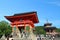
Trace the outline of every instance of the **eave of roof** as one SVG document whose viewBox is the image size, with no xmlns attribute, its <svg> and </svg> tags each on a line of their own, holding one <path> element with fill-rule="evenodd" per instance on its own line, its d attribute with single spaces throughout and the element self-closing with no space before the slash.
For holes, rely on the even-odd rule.
<svg viewBox="0 0 60 40">
<path fill-rule="evenodd" d="M 23 17 L 27 16 L 32 15 L 32 18 L 35 14 L 35 20 L 36 18 L 35 22 L 36 20 L 35 24 L 36 23 L 40 22 L 38 21 L 37 12 L 27 12 L 25 13 L 15 14 L 12 16 L 6 16 L 4 17 L 10 21 L 14 18 L 21 17 L 25 16 Z M 11 19 L 10 20 L 10 18 L 11 18 Z"/>
</svg>

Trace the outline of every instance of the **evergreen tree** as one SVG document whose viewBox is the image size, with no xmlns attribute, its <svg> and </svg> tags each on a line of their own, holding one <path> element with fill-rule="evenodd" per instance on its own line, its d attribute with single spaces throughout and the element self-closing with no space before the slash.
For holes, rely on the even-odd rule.
<svg viewBox="0 0 60 40">
<path fill-rule="evenodd" d="M 1 39 L 2 35 L 5 35 L 5 37 L 9 37 L 10 33 L 11 35 L 12 29 L 8 22 L 4 21 L 0 21 L 0 37 Z"/>
</svg>

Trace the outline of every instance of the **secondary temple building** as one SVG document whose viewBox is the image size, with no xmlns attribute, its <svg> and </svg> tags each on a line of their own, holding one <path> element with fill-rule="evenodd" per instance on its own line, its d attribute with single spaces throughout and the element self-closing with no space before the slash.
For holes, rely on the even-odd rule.
<svg viewBox="0 0 60 40">
<path fill-rule="evenodd" d="M 55 36 L 57 34 L 56 29 L 56 27 L 52 26 L 52 23 L 50 23 L 47 21 L 48 22 L 44 24 L 44 28 L 46 32 L 47 35 Z"/>
<path fill-rule="evenodd" d="M 33 38 L 36 36 L 34 35 L 32 29 L 35 27 L 34 24 L 40 22 L 38 21 L 37 12 L 25 12 L 27 13 L 23 13 L 15 14 L 11 16 L 5 16 L 6 19 L 9 20 L 12 28 L 12 34 L 13 38 L 24 38 L 29 36 L 30 39 L 35 40 L 37 39 Z M 29 34 L 29 35 L 28 36 L 28 34 Z"/>
</svg>

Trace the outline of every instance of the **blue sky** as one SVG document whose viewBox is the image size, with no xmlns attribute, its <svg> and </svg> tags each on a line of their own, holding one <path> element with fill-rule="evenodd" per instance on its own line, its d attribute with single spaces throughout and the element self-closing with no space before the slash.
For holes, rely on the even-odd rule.
<svg viewBox="0 0 60 40">
<path fill-rule="evenodd" d="M 51 24 L 52 22 L 54 27 L 55 26 L 59 28 L 60 28 L 60 0 L 0 0 L 0 22 L 2 20 L 6 20 L 7 21 L 4 17 L 4 16 L 8 16 L 13 15 L 16 13 L 28 12 L 33 11 L 37 11 L 37 14 L 39 19 L 39 23 L 35 25 L 44 25 L 44 23 L 46 23 L 47 18 Z"/>
</svg>

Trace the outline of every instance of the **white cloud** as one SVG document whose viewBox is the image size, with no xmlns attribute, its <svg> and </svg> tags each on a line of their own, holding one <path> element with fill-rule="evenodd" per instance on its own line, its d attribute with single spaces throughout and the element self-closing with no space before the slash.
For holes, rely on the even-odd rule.
<svg viewBox="0 0 60 40">
<path fill-rule="evenodd" d="M 57 5 L 55 6 L 60 6 L 60 2 L 47 2 L 50 4 Z"/>
</svg>

